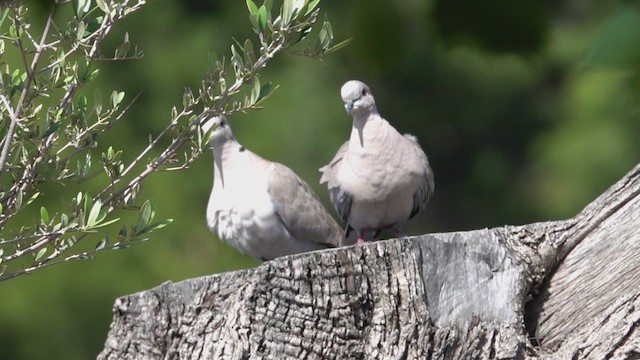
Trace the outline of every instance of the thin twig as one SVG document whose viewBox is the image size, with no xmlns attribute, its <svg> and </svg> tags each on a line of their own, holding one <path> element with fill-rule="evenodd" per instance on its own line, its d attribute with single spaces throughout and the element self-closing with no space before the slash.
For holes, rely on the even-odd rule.
<svg viewBox="0 0 640 360">
<path fill-rule="evenodd" d="M 4 172 L 8 154 L 12 141 L 16 125 L 26 98 L 27 94 L 35 75 L 35 70 L 40 59 L 51 24 L 56 7 L 55 6 L 50 10 L 40 42 L 40 43 L 36 48 L 36 50 L 30 66 L 26 68 L 27 73 L 27 77 L 23 85 L 20 97 L 10 121 L 9 128 L 5 137 L 4 145 L 0 154 L 0 179 Z M 19 24 L 17 24 L 17 11 L 14 6 L 14 26 L 19 30 Z M 22 49 L 21 53 L 22 53 L 24 57 L 25 51 Z"/>
</svg>

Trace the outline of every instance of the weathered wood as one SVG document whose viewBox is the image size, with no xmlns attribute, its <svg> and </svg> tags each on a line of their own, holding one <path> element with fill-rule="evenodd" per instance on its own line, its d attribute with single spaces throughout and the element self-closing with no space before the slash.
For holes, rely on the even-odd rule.
<svg viewBox="0 0 640 360">
<path fill-rule="evenodd" d="M 528 307 L 528 312 L 532 315 L 527 317 L 530 332 L 534 333 L 544 347 L 555 348 L 575 332 L 583 331 L 592 320 L 622 299 L 622 303 L 609 310 L 618 311 L 618 307 L 637 301 L 640 293 L 640 196 L 637 196 L 591 231 L 566 257 L 535 299 Z M 619 320 L 637 324 L 640 318 L 640 307 L 636 307 Z M 630 340 L 628 334 L 624 332 L 615 336 L 621 341 Z M 640 337 L 640 329 L 635 326 L 636 342 Z"/>
<path fill-rule="evenodd" d="M 277 359 L 384 359 L 605 358 L 633 359 L 639 357 L 640 307 L 639 264 L 640 254 L 640 164 L 574 218 L 568 220 L 463 232 L 425 235 L 280 258 L 253 269 L 164 284 L 152 289 L 117 299 L 111 329 L 99 359 L 237 359 L 254 358 Z M 525 330 L 524 321 L 542 345 L 534 346 Z"/>
</svg>

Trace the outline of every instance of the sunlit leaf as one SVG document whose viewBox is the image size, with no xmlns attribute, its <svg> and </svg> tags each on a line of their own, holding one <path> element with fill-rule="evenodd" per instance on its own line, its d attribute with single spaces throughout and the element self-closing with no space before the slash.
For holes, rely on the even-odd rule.
<svg viewBox="0 0 640 360">
<path fill-rule="evenodd" d="M 29 199 L 27 202 L 27 205 L 31 204 L 34 201 L 39 197 L 40 193 L 41 192 L 35 192 Z"/>
<path fill-rule="evenodd" d="M 257 16 L 258 28 L 261 33 L 266 28 L 267 20 L 267 10 L 264 4 L 259 8 Z"/>
<path fill-rule="evenodd" d="M 96 244 L 95 249 L 97 251 L 104 249 L 108 243 L 108 242 L 106 238 L 101 240 Z"/>
<path fill-rule="evenodd" d="M 151 203 L 147 200 L 142 206 L 139 212 L 136 225 L 136 229 L 139 231 L 147 226 L 153 218 L 153 211 Z"/>
<path fill-rule="evenodd" d="M 93 226 L 93 228 L 99 228 L 107 226 L 117 222 L 121 219 L 119 218 L 115 218 L 110 220 L 105 221 Z M 105 210 L 107 209 L 102 209 Z"/>
<path fill-rule="evenodd" d="M 42 247 L 37 253 L 35 257 L 35 262 L 37 262 L 41 260 L 47 252 L 47 248 L 46 247 Z"/>
<path fill-rule="evenodd" d="M 259 98 L 260 93 L 261 89 L 259 78 L 256 77 L 254 80 L 254 85 L 250 94 L 250 105 L 252 105 L 256 103 Z"/>
<path fill-rule="evenodd" d="M 92 206 L 88 216 L 85 224 L 86 224 L 87 227 L 91 227 L 97 223 L 99 217 L 102 204 L 100 200 L 97 200 Z"/>
<path fill-rule="evenodd" d="M 90 10 L 91 6 L 91 0 L 71 0 L 74 11 L 76 15 L 79 19 L 83 18 L 86 13 Z"/>
<path fill-rule="evenodd" d="M 305 13 L 305 16 L 310 14 L 315 8 L 318 5 L 320 0 L 311 0 L 307 6 L 307 9 Z"/>
<path fill-rule="evenodd" d="M 159 229 L 163 228 L 173 222 L 173 219 L 166 219 L 147 226 L 145 229 L 148 232 L 154 231 Z"/>
<path fill-rule="evenodd" d="M 109 8 L 105 0 L 96 0 L 96 3 L 99 8 L 104 12 L 107 13 L 109 12 Z"/>
<path fill-rule="evenodd" d="M 115 108 L 121 103 L 126 93 L 122 92 L 113 91 L 111 97 L 111 99 L 112 107 Z"/>
<path fill-rule="evenodd" d="M 251 0 L 246 0 L 247 7 L 251 15 L 252 14 L 257 14 L 258 10 L 258 8 L 255 3 Z"/>
<path fill-rule="evenodd" d="M 128 243 L 122 243 L 120 242 L 113 245 L 112 249 L 117 249 L 115 250 L 121 249 L 125 249 L 130 247 L 132 245 Z"/>
<path fill-rule="evenodd" d="M 282 26 L 284 27 L 288 25 L 291 19 L 293 10 L 293 0 L 284 0 L 282 7 L 282 17 L 281 22 L 282 20 Z"/>
<path fill-rule="evenodd" d="M 41 219 L 44 223 L 48 223 L 49 221 L 49 216 L 47 211 L 45 207 L 43 205 L 40 210 Z"/>
</svg>

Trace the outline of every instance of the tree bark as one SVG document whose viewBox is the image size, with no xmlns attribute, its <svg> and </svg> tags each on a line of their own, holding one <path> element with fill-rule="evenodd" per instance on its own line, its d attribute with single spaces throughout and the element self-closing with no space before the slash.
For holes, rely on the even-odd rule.
<svg viewBox="0 0 640 360">
<path fill-rule="evenodd" d="M 252 269 L 196 278 L 174 283 L 168 282 L 149 290 L 117 299 L 114 306 L 114 319 L 103 350 L 97 359 L 477 359 L 640 359 L 640 171 L 639 165 L 572 219 L 454 233 L 430 234 L 279 258 Z"/>
</svg>

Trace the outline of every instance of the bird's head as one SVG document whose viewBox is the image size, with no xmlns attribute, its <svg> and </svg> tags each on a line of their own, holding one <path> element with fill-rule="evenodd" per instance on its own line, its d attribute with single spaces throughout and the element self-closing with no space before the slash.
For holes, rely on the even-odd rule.
<svg viewBox="0 0 640 360">
<path fill-rule="evenodd" d="M 231 128 L 227 119 L 224 115 L 220 115 L 209 118 L 202 126 L 203 130 L 206 132 L 213 128 L 209 140 L 209 144 L 214 147 L 221 145 L 230 140 L 234 138 Z"/>
<path fill-rule="evenodd" d="M 343 85 L 341 89 L 341 96 L 344 103 L 345 109 L 350 115 L 354 116 L 358 114 L 376 111 L 375 100 L 368 86 L 363 82 L 356 80 L 350 80 Z"/>
</svg>

